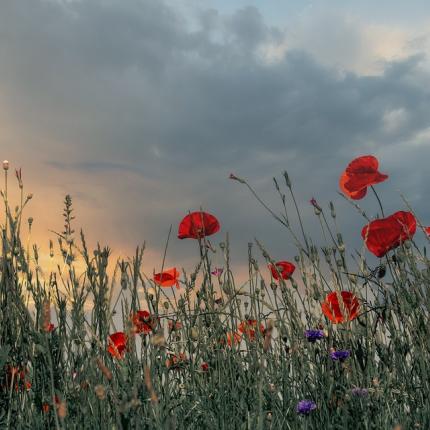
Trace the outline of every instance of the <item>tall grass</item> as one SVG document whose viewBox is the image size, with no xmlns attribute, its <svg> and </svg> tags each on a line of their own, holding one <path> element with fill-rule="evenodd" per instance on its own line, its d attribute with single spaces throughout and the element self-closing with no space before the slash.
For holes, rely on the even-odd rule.
<svg viewBox="0 0 430 430">
<path fill-rule="evenodd" d="M 109 247 L 88 248 L 83 231 L 76 233 L 72 199 L 67 195 L 64 204 L 64 229 L 50 245 L 51 257 L 62 257 L 54 272 L 41 266 L 38 247 L 23 239 L 31 231 L 32 219 L 24 220 L 25 208 L 32 196 L 25 197 L 21 176 L 17 174 L 20 197 L 19 206 L 12 211 L 8 198 L 8 166 L 4 166 L 5 186 L 3 191 L 4 215 L 1 227 L 0 300 L 0 428 L 66 429 L 359 429 L 430 429 L 429 383 L 430 379 L 429 305 L 430 265 L 424 249 L 410 240 L 378 262 L 348 248 L 337 228 L 335 208 L 331 203 L 327 212 L 314 201 L 315 216 L 327 243 L 316 243 L 307 235 L 288 174 L 284 174 L 282 186 L 274 179 L 285 212 L 278 214 L 268 207 L 245 180 L 233 177 L 248 188 L 283 229 L 287 229 L 297 247 L 296 255 L 287 257 L 298 267 L 291 279 L 275 281 L 266 266 L 275 262 L 266 246 L 257 240 L 248 245 L 248 282 L 238 287 L 230 263 L 228 234 L 216 247 L 205 240 L 196 241 L 196 266 L 191 273 L 181 273 L 181 292 L 155 286 L 151 274 L 144 271 L 144 246 L 140 246 L 130 258 L 113 261 Z M 320 304 L 328 292 L 341 290 L 352 291 L 360 300 L 359 317 L 344 324 L 333 324 L 323 315 Z M 148 310 L 155 322 L 150 334 L 134 334 L 132 316 L 139 310 Z M 116 358 L 108 352 L 108 335 L 122 330 L 129 338 L 123 358 Z M 255 331 L 242 334 L 241 340 L 236 343 L 233 336 L 240 323 L 248 320 L 257 320 Z M 313 400 L 317 407 L 307 415 L 297 414 L 296 405 L 303 399 Z M 215 275 L 211 259 L 215 251 L 224 257 L 223 273 Z M 325 337 L 310 343 L 304 334 L 306 329 L 322 329 Z M 334 361 L 329 354 L 335 350 L 350 350 L 351 356 L 344 361 Z M 368 216 L 354 203 L 359 215 Z"/>
</svg>

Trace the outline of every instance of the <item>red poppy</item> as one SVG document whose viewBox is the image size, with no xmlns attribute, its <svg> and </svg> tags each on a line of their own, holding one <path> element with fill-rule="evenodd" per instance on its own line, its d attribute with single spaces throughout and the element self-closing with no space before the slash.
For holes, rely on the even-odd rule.
<svg viewBox="0 0 430 430">
<path fill-rule="evenodd" d="M 425 232 L 428 233 L 426 234 L 430 236 L 430 227 L 426 227 L 425 230 Z"/>
<path fill-rule="evenodd" d="M 241 336 L 239 333 L 235 332 L 230 332 L 226 333 L 225 337 L 221 338 L 219 342 L 224 345 L 226 341 L 229 346 L 231 346 L 234 344 L 239 344 L 241 340 Z"/>
<path fill-rule="evenodd" d="M 415 218 L 411 212 L 399 211 L 383 219 L 377 219 L 371 222 L 362 229 L 361 235 L 365 242 L 368 249 L 377 257 L 382 257 L 389 251 L 397 247 L 406 240 L 412 238 L 416 231 L 416 222 Z"/>
<path fill-rule="evenodd" d="M 176 330 L 180 330 L 183 326 L 181 322 L 180 321 L 176 321 L 168 320 L 168 328 L 169 332 L 176 331 Z"/>
<path fill-rule="evenodd" d="M 15 392 L 21 391 L 25 389 L 26 391 L 30 390 L 32 385 L 27 376 L 29 373 L 28 367 L 16 367 L 8 365 L 6 368 L 7 375 L 6 376 L 6 385 L 9 389 L 13 379 Z"/>
<path fill-rule="evenodd" d="M 52 323 L 47 324 L 44 328 L 45 332 L 49 332 L 49 333 L 53 331 L 55 328 L 54 324 Z"/>
<path fill-rule="evenodd" d="M 167 359 L 166 360 L 165 364 L 167 368 L 172 369 L 177 369 L 184 366 L 187 362 L 188 360 L 186 355 L 182 352 L 181 351 L 178 355 L 171 353 L 169 353 L 169 358 Z"/>
<path fill-rule="evenodd" d="M 352 160 L 340 177 L 339 184 L 342 192 L 352 199 L 357 200 L 363 198 L 367 192 L 367 187 L 385 181 L 389 176 L 378 171 L 379 162 L 375 157 L 370 155 L 365 155 Z"/>
<path fill-rule="evenodd" d="M 341 323 L 355 319 L 357 317 L 359 309 L 359 302 L 356 296 L 350 292 L 346 291 L 342 291 L 340 294 L 342 299 L 342 303 L 340 306 L 339 302 L 338 293 L 336 292 L 329 293 L 326 297 L 324 302 L 320 305 L 324 314 L 328 319 L 334 323 Z"/>
<path fill-rule="evenodd" d="M 177 289 L 180 289 L 178 279 L 180 274 L 177 270 L 176 268 L 171 268 L 173 269 L 170 269 L 154 275 L 154 282 L 159 285 L 163 287 L 171 287 L 175 284 Z"/>
<path fill-rule="evenodd" d="M 241 322 L 238 327 L 239 332 L 243 333 L 241 334 L 246 334 L 251 341 L 255 340 L 255 336 L 257 325 L 257 320 L 253 320 L 249 319 Z M 259 330 L 262 335 L 266 334 L 265 333 L 265 329 L 262 323 L 259 326 Z"/>
<path fill-rule="evenodd" d="M 132 321 L 135 333 L 142 333 L 146 335 L 151 333 L 156 327 L 158 319 L 150 315 L 149 311 L 143 310 L 138 310 L 132 317 Z"/>
<path fill-rule="evenodd" d="M 119 359 L 123 358 L 127 345 L 127 336 L 122 332 L 117 332 L 108 336 L 108 343 L 109 341 L 108 351 L 112 356 Z"/>
<path fill-rule="evenodd" d="M 209 364 L 207 362 L 203 362 L 201 365 L 201 370 L 204 372 L 208 372 L 209 370 Z"/>
<path fill-rule="evenodd" d="M 188 215 L 184 217 L 179 226 L 178 235 L 178 239 L 190 238 L 197 239 L 214 234 L 220 230 L 220 225 L 216 217 L 208 213 L 204 212 L 193 212 Z"/>
<path fill-rule="evenodd" d="M 274 264 L 276 265 L 269 264 L 269 266 L 268 266 L 271 271 L 272 275 L 275 280 L 279 280 L 279 278 L 278 271 L 281 275 L 282 279 L 287 280 L 291 277 L 295 270 L 295 265 L 287 261 L 280 261 L 276 263 Z"/>
</svg>

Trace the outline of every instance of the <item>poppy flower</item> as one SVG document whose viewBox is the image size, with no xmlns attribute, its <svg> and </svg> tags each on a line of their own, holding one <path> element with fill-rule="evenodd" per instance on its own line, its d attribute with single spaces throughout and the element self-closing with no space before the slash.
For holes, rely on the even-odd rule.
<svg viewBox="0 0 430 430">
<path fill-rule="evenodd" d="M 9 389 L 13 379 L 15 392 L 21 391 L 25 389 L 26 391 L 30 390 L 32 385 L 27 376 L 29 372 L 28 367 L 16 367 L 8 365 L 6 369 L 7 374 L 6 377 L 6 385 Z"/>
<path fill-rule="evenodd" d="M 253 320 L 249 319 L 241 322 L 238 327 L 238 331 L 243 334 L 246 334 L 252 342 L 255 338 L 256 329 L 257 325 L 257 320 Z M 263 324 L 260 324 L 259 329 L 261 334 L 264 335 L 265 333 L 265 329 Z"/>
<path fill-rule="evenodd" d="M 355 295 L 348 291 L 343 291 L 340 293 L 342 300 L 342 307 L 339 303 L 339 297 L 337 292 L 332 292 L 327 295 L 324 302 L 320 305 L 324 314 L 328 319 L 334 323 L 341 323 L 355 319 L 357 317 L 359 309 L 359 301 Z"/>
<path fill-rule="evenodd" d="M 220 225 L 216 217 L 206 212 L 193 212 L 188 215 L 184 217 L 179 226 L 178 233 L 178 239 L 190 238 L 197 239 L 214 234 L 220 230 Z"/>
<path fill-rule="evenodd" d="M 108 351 L 112 356 L 119 359 L 123 358 L 127 345 L 127 336 L 122 332 L 117 332 L 108 336 L 108 343 L 109 341 Z"/>
<path fill-rule="evenodd" d="M 201 370 L 204 372 L 208 372 L 209 370 L 209 364 L 207 362 L 203 362 L 201 365 Z"/>
<path fill-rule="evenodd" d="M 416 222 L 415 218 L 411 212 L 399 211 L 385 218 L 381 219 L 377 219 L 371 222 L 362 229 L 361 235 L 369 251 L 379 258 L 384 256 L 389 251 L 397 247 L 406 240 L 411 238 L 416 233 Z"/>
<path fill-rule="evenodd" d="M 269 264 L 269 266 L 268 266 L 271 271 L 272 275 L 275 280 L 279 280 L 279 276 L 278 272 L 279 272 L 283 280 L 288 280 L 294 272 L 295 270 L 295 265 L 287 261 L 280 261 L 275 263 L 275 265 Z"/>
<path fill-rule="evenodd" d="M 167 359 L 166 360 L 165 364 L 167 368 L 172 369 L 178 369 L 186 364 L 188 360 L 185 354 L 186 353 L 181 352 L 177 355 L 172 353 L 169 353 L 169 358 Z"/>
<path fill-rule="evenodd" d="M 241 339 L 241 334 L 236 332 L 229 332 L 227 333 L 226 333 L 225 337 L 221 338 L 219 342 L 224 345 L 227 340 L 227 344 L 231 347 L 233 344 L 237 344 L 240 343 Z"/>
<path fill-rule="evenodd" d="M 52 332 L 55 328 L 54 324 L 52 323 L 47 324 L 44 328 L 45 332 L 49 332 L 48 333 Z"/>
<path fill-rule="evenodd" d="M 425 232 L 428 233 L 426 234 L 430 236 L 430 227 L 426 227 L 425 230 Z"/>
<path fill-rule="evenodd" d="M 132 317 L 132 321 L 135 333 L 142 333 L 146 335 L 151 333 L 156 327 L 158 319 L 150 315 L 149 311 L 143 310 L 138 310 Z"/>
<path fill-rule="evenodd" d="M 357 200 L 361 199 L 367 194 L 367 187 L 371 186 L 384 181 L 388 178 L 388 175 L 380 173 L 378 169 L 379 164 L 377 159 L 373 156 L 369 155 L 365 155 L 357 158 L 350 162 L 345 170 L 340 176 L 339 185 L 343 193 L 352 199 Z"/>
<path fill-rule="evenodd" d="M 171 287 L 176 284 L 176 289 L 180 289 L 178 279 L 180 274 L 177 270 L 176 268 L 171 268 L 173 269 L 170 269 L 154 275 L 154 282 L 159 285 L 163 287 Z"/>
<path fill-rule="evenodd" d="M 183 326 L 181 322 L 180 321 L 176 321 L 168 320 L 168 328 L 169 332 L 176 331 L 176 330 L 180 330 Z"/>
</svg>

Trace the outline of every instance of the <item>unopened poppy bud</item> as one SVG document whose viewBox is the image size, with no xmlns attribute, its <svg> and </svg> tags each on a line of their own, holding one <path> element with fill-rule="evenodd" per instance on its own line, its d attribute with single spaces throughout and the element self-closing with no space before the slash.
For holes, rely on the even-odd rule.
<svg viewBox="0 0 430 430">
<path fill-rule="evenodd" d="M 168 301 L 164 301 L 163 303 L 163 307 L 166 309 L 170 308 L 169 307 L 169 302 Z"/>
<path fill-rule="evenodd" d="M 28 220 L 29 227 L 31 227 L 33 222 L 33 217 L 29 217 Z"/>
<path fill-rule="evenodd" d="M 197 339 L 198 341 L 199 333 L 197 329 L 193 327 L 190 332 L 192 340 L 196 341 Z"/>
<path fill-rule="evenodd" d="M 100 399 L 98 400 L 104 400 L 106 397 L 106 390 L 104 386 L 100 384 L 98 385 L 96 385 L 94 389 L 95 391 L 96 396 Z"/>
<path fill-rule="evenodd" d="M 3 168 L 5 171 L 9 170 L 9 162 L 8 160 L 4 160 L 3 163 Z"/>
<path fill-rule="evenodd" d="M 238 177 L 232 173 L 230 173 L 229 178 L 230 179 L 235 180 L 243 184 L 246 182 L 242 179 Z"/>
</svg>

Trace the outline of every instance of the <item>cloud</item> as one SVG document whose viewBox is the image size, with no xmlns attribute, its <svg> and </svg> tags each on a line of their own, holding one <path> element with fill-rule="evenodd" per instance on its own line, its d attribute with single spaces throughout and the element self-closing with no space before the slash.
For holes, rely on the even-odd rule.
<svg viewBox="0 0 430 430">
<path fill-rule="evenodd" d="M 392 190 L 398 187 L 412 195 L 419 214 L 430 219 L 430 212 L 422 200 L 429 191 L 426 180 L 430 102 L 429 73 L 419 43 L 395 60 L 380 47 L 371 51 L 381 68 L 373 74 L 358 64 L 364 53 L 384 31 L 373 33 L 345 18 L 336 20 L 327 17 L 298 26 L 295 39 L 287 30 L 270 26 L 256 7 L 246 7 L 226 16 L 215 9 L 200 10 L 190 21 L 180 10 L 159 0 L 85 0 L 79 1 L 5 0 L 0 7 L 0 111 L 5 113 L 8 140 L 1 139 L 2 153 L 15 154 L 29 169 L 35 185 L 48 200 L 57 199 L 60 207 L 63 192 L 77 196 L 79 219 L 96 240 L 100 235 L 119 249 L 130 249 L 147 238 L 153 262 L 162 251 L 170 224 L 175 226 L 187 211 L 203 207 L 221 218 L 224 233 L 230 230 L 238 265 L 246 259 L 246 243 L 256 236 L 265 242 L 276 258 L 292 257 L 291 241 L 239 185 L 226 179 L 231 171 L 248 178 L 271 204 L 280 207 L 272 187 L 272 178 L 286 168 L 293 179 L 310 231 L 318 232 L 307 200 L 314 195 L 319 201 L 338 200 L 341 213 L 346 213 L 346 205 L 336 196 L 338 175 L 350 159 L 365 152 L 380 156 L 383 170 L 391 173 L 390 185 L 381 184 L 388 206 L 394 208 L 401 202 Z M 172 239 L 169 262 L 191 264 L 197 251 L 190 243 Z M 349 214 L 343 225 L 353 236 Z M 267 60 L 268 47 L 273 50 L 271 62 Z M 42 225 L 45 229 L 51 220 L 45 218 Z M 340 41 L 349 48 L 341 50 Z M 42 203 L 35 207 L 42 213 Z M 357 219 L 357 232 L 362 222 Z"/>
</svg>

